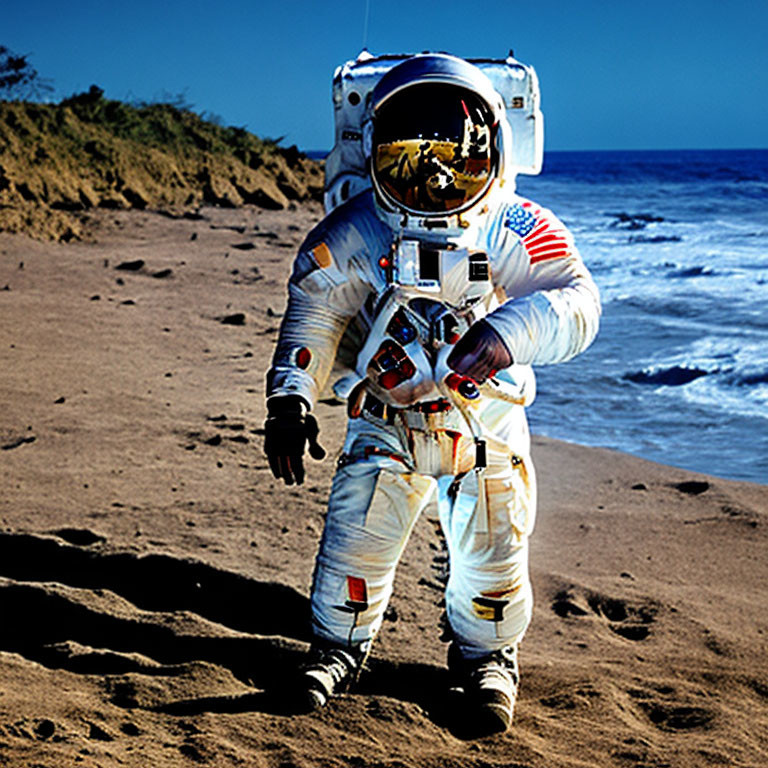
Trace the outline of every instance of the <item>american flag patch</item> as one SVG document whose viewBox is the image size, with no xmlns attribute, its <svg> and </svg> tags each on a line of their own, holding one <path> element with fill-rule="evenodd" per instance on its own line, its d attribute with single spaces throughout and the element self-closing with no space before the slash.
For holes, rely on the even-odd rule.
<svg viewBox="0 0 768 768">
<path fill-rule="evenodd" d="M 528 228 L 523 238 L 523 243 L 532 265 L 542 261 L 566 257 L 570 255 L 572 247 L 570 236 L 568 232 L 558 220 L 549 218 L 545 215 L 539 218 L 542 213 L 541 209 L 535 208 L 530 201 L 524 201 L 520 206 L 526 214 L 533 217 L 534 221 L 533 226 Z"/>
<path fill-rule="evenodd" d="M 516 204 L 507 208 L 504 217 L 504 226 L 517 234 L 522 238 L 529 234 L 536 224 L 537 218 L 532 212 L 528 211 L 520 204 Z"/>
<path fill-rule="evenodd" d="M 566 257 L 570 254 L 569 239 L 564 229 L 552 225 L 552 222 L 544 221 L 533 229 L 523 240 L 526 249 L 530 259 L 531 264 L 547 260 Z"/>
</svg>

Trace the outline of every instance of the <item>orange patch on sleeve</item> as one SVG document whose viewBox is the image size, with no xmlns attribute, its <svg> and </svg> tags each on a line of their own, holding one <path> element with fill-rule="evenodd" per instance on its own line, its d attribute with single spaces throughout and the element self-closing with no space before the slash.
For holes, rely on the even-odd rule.
<svg viewBox="0 0 768 768">
<path fill-rule="evenodd" d="M 332 263 L 332 255 L 329 247 L 323 241 L 312 249 L 312 256 L 320 268 L 328 268 Z"/>
</svg>

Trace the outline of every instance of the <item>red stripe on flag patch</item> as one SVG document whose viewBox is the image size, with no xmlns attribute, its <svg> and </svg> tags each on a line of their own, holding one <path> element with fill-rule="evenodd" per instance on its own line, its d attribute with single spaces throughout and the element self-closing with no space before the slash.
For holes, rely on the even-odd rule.
<svg viewBox="0 0 768 768">
<path fill-rule="evenodd" d="M 549 253 L 554 252 L 560 253 L 564 255 L 567 251 L 567 241 L 560 241 L 558 242 L 535 248 L 528 250 L 528 254 L 532 258 Z"/>
<path fill-rule="evenodd" d="M 570 254 L 568 250 L 563 250 L 559 249 L 553 251 L 541 254 L 530 258 L 530 263 L 534 264 L 542 261 L 566 257 Z"/>
<path fill-rule="evenodd" d="M 554 233 L 547 233 L 533 239 L 529 234 L 525 241 L 529 251 L 533 248 L 552 242 L 566 242 L 566 238 L 562 234 Z"/>
<path fill-rule="evenodd" d="M 546 232 L 549 227 L 549 222 L 546 221 L 542 223 L 537 225 L 525 238 L 526 242 L 531 239 L 537 237 L 542 234 Z"/>
</svg>

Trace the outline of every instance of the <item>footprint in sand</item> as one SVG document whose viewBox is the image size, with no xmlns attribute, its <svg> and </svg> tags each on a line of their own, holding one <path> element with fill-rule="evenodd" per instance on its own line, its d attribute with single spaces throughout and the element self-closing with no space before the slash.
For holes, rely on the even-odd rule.
<svg viewBox="0 0 768 768">
<path fill-rule="evenodd" d="M 660 686 L 653 689 L 632 689 L 628 691 L 629 696 L 634 699 L 653 724 L 659 729 L 669 731 L 685 731 L 708 728 L 716 716 L 716 711 L 710 708 L 675 699 L 677 693 L 674 687 L 666 686 Z"/>
<path fill-rule="evenodd" d="M 655 622 L 659 607 L 651 602 L 633 602 L 583 590 L 579 592 L 572 588 L 559 591 L 554 597 L 551 608 L 560 617 L 566 619 L 570 617 L 582 618 L 596 616 L 606 620 L 608 628 L 617 635 L 633 641 L 640 641 L 649 637 L 651 625 Z"/>
</svg>

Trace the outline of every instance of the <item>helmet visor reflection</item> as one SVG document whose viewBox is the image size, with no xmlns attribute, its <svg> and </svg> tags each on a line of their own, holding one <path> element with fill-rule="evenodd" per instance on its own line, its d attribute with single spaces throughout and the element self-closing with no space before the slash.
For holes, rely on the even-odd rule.
<svg viewBox="0 0 768 768">
<path fill-rule="evenodd" d="M 488 107 L 475 93 L 459 87 L 443 84 L 420 84 L 403 90 L 386 101 L 376 114 L 373 141 L 372 170 L 379 187 L 392 201 L 413 211 L 427 213 L 449 213 L 466 207 L 484 192 L 493 177 L 492 116 Z"/>
</svg>

